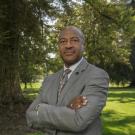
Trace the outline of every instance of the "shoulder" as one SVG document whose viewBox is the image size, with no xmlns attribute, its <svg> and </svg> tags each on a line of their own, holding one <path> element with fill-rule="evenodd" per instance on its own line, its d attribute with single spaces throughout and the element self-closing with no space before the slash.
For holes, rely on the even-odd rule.
<svg viewBox="0 0 135 135">
<path fill-rule="evenodd" d="M 107 72 L 103 69 L 89 63 L 86 70 L 85 75 L 85 80 L 86 84 L 91 85 L 96 85 L 104 87 L 108 87 L 109 81 L 109 76 Z"/>
<path fill-rule="evenodd" d="M 62 71 L 62 69 L 56 72 L 57 73 L 50 74 L 44 77 L 44 80 L 47 81 L 55 79 L 60 75 L 61 75 Z"/>
<path fill-rule="evenodd" d="M 109 78 L 109 76 L 107 72 L 103 69 L 92 64 L 88 63 L 87 71 L 89 75 L 93 76 L 94 77 L 104 77 Z"/>
</svg>

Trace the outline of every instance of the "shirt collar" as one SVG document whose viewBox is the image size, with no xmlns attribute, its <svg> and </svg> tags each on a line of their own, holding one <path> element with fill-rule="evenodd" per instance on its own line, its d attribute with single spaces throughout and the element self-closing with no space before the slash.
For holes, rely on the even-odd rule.
<svg viewBox="0 0 135 135">
<path fill-rule="evenodd" d="M 70 66 L 69 68 L 71 71 L 72 73 L 74 71 L 81 62 L 83 60 L 83 56 L 78 62 Z M 67 68 L 64 64 L 64 72 Z"/>
</svg>

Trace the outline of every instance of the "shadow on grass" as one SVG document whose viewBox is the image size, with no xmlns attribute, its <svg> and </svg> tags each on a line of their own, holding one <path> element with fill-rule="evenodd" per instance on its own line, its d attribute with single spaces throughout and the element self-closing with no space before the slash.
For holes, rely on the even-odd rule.
<svg viewBox="0 0 135 135">
<path fill-rule="evenodd" d="M 23 94 L 26 100 L 27 99 L 31 101 L 31 102 L 35 99 L 39 92 L 39 89 L 35 88 L 34 90 L 34 88 L 32 89 L 31 88 L 23 90 Z"/>
<path fill-rule="evenodd" d="M 30 94 L 35 93 L 39 93 L 39 89 L 35 88 L 27 88 L 29 89 L 25 89 L 24 88 L 23 93 Z"/>
<path fill-rule="evenodd" d="M 110 111 L 105 111 L 102 116 L 103 121 L 104 125 L 103 135 L 132 135 L 135 133 L 135 129 L 133 132 L 130 128 L 129 124 L 134 125 L 135 125 L 135 116 L 123 116 L 123 115 L 119 113 L 119 114 L 113 110 L 108 110 Z"/>
<path fill-rule="evenodd" d="M 110 88 L 109 91 L 109 97 L 108 101 L 116 101 L 117 98 L 117 101 L 121 102 L 119 103 L 124 103 L 135 102 L 135 88 L 129 88 L 131 89 L 127 88 L 112 88 L 114 89 Z"/>
</svg>

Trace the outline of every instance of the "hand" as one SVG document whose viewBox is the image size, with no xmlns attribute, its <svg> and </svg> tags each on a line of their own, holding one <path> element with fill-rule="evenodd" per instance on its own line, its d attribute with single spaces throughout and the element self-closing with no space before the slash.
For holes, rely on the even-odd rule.
<svg viewBox="0 0 135 135">
<path fill-rule="evenodd" d="M 88 101 L 86 97 L 87 96 L 80 96 L 76 97 L 72 100 L 70 102 L 67 107 L 71 108 L 72 109 L 76 109 L 74 110 L 79 109 L 82 108 L 80 107 L 86 106 Z"/>
</svg>

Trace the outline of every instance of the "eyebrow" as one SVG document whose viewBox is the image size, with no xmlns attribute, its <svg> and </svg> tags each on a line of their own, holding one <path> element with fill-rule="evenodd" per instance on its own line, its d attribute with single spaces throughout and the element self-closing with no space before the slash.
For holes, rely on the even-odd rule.
<svg viewBox="0 0 135 135">
<path fill-rule="evenodd" d="M 66 39 L 68 38 L 64 37 L 66 38 L 63 37 L 61 38 L 59 38 L 59 40 Z M 79 39 L 79 37 L 72 37 L 69 39 L 74 39 L 75 38 Z"/>
</svg>

